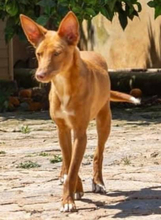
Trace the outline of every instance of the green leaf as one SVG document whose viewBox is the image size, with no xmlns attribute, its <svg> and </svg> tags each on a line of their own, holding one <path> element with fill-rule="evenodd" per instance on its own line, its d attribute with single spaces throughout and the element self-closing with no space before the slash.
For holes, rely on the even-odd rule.
<svg viewBox="0 0 161 220">
<path fill-rule="evenodd" d="M 81 10 L 81 7 L 80 6 L 74 7 L 76 6 L 72 7 L 72 11 L 77 14 L 80 14 Z"/>
<path fill-rule="evenodd" d="M 96 15 L 96 12 L 91 8 L 85 8 L 85 12 L 89 15 L 94 16 Z"/>
<path fill-rule="evenodd" d="M 101 14 L 105 16 L 107 19 L 108 15 L 109 17 L 108 12 L 105 7 L 104 7 L 100 8 L 100 10 Z"/>
<path fill-rule="evenodd" d="M 7 44 L 13 37 L 15 33 L 15 23 L 13 18 L 11 17 L 7 19 L 5 30 L 5 40 Z"/>
<path fill-rule="evenodd" d="M 49 19 L 49 17 L 45 15 L 41 15 L 36 21 L 37 23 L 43 26 L 45 26 L 47 23 Z"/>
<path fill-rule="evenodd" d="M 123 29 L 123 31 L 126 27 L 128 23 L 127 17 L 126 14 L 121 12 L 120 14 L 119 12 L 119 21 Z"/>
<path fill-rule="evenodd" d="M 25 5 L 29 4 L 29 0 L 21 0 L 21 3 Z"/>
<path fill-rule="evenodd" d="M 133 8 L 130 8 L 128 4 L 126 4 L 125 9 L 127 16 L 132 20 L 134 16 L 133 14 L 134 10 Z"/>
<path fill-rule="evenodd" d="M 107 6 L 106 5 L 106 9 L 105 7 L 100 8 L 100 10 L 101 14 L 105 16 L 108 20 L 112 21 L 114 14 L 114 13 L 109 10 Z"/>
<path fill-rule="evenodd" d="M 18 12 L 18 4 L 17 6 L 16 1 L 12 1 L 12 3 L 8 3 L 6 6 L 6 8 L 5 8 L 7 13 L 11 16 L 15 16 Z"/>
<path fill-rule="evenodd" d="M 108 4 L 106 5 L 108 5 L 110 10 L 113 11 L 117 0 L 109 0 L 105 2 Z"/>
<path fill-rule="evenodd" d="M 155 7 L 155 5 L 156 5 L 154 1 L 151 1 L 147 3 L 149 7 Z"/>
<path fill-rule="evenodd" d="M 38 2 L 37 5 L 39 5 L 45 8 L 46 7 L 54 7 L 55 5 L 55 1 L 51 0 L 42 0 Z"/>
<path fill-rule="evenodd" d="M 125 10 L 127 14 L 128 15 L 132 15 L 135 9 L 134 9 L 133 5 L 129 4 L 126 4 L 125 6 Z"/>
<path fill-rule="evenodd" d="M 67 7 L 69 5 L 69 1 L 65 0 L 59 0 L 58 3 L 58 5 L 65 6 Z"/>
<path fill-rule="evenodd" d="M 161 16 L 161 4 L 159 7 L 158 5 L 155 9 L 155 20 L 160 14 Z"/>
<path fill-rule="evenodd" d="M 136 11 L 141 12 L 142 10 L 142 6 L 138 1 L 136 4 L 138 8 L 138 10 Z"/>
</svg>

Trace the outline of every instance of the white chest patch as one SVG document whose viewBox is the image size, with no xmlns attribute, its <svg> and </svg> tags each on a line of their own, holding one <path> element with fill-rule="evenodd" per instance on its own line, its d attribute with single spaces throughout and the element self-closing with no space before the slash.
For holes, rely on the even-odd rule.
<svg viewBox="0 0 161 220">
<path fill-rule="evenodd" d="M 68 95 L 64 95 L 63 98 L 62 103 L 64 107 L 66 107 L 70 99 L 70 96 Z"/>
<path fill-rule="evenodd" d="M 60 109 L 55 112 L 55 117 L 60 118 L 65 120 L 67 125 L 71 127 L 72 127 L 69 116 L 73 116 L 75 115 L 74 110 L 67 110 L 67 106 L 69 102 L 70 98 L 70 96 L 66 95 L 65 94 L 61 100 L 61 104 Z"/>
<path fill-rule="evenodd" d="M 75 115 L 74 111 L 69 111 L 60 109 L 59 111 L 56 111 L 55 115 L 57 118 L 61 118 L 65 119 L 69 116 L 74 116 Z"/>
</svg>

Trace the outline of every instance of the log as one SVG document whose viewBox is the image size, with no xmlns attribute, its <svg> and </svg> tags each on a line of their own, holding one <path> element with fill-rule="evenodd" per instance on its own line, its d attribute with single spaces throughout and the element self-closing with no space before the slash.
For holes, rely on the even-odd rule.
<svg viewBox="0 0 161 220">
<path fill-rule="evenodd" d="M 161 95 L 161 69 L 134 69 L 126 70 L 128 69 L 122 70 L 111 70 L 110 68 L 109 73 L 111 81 L 111 89 L 114 90 L 115 90 L 128 93 L 134 88 L 138 88 L 142 90 L 144 96 Z"/>
<path fill-rule="evenodd" d="M 115 70 L 109 69 L 109 73 L 111 81 L 111 89 L 114 90 L 123 92 L 130 93 L 131 89 L 136 88 L 138 88 L 142 90 L 144 96 L 146 96 L 161 95 L 161 69 L 135 69 Z M 35 69 L 27 69 L 23 68 L 17 69 L 19 68 L 15 69 L 14 70 L 14 78 L 17 82 L 19 89 L 20 87 L 27 88 L 31 88 L 37 86 L 38 86 L 38 82 L 36 81 L 34 77 Z"/>
</svg>

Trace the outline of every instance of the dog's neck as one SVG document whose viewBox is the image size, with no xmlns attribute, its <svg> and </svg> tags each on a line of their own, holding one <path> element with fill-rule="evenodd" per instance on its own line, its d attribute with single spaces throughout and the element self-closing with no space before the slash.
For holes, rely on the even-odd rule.
<svg viewBox="0 0 161 220">
<path fill-rule="evenodd" d="M 79 81 L 80 75 L 84 66 L 83 60 L 80 57 L 80 53 L 78 48 L 76 46 L 73 53 L 73 59 L 70 66 L 68 70 L 61 72 L 55 76 L 51 82 L 51 89 L 52 87 L 55 89 L 58 96 L 59 97 L 70 96 L 74 93 L 75 89 L 79 89 L 77 87 L 77 82 Z"/>
</svg>

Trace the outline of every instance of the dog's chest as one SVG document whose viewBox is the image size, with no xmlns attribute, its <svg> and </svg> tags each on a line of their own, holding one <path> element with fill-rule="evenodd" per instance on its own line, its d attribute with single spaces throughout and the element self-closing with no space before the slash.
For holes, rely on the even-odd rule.
<svg viewBox="0 0 161 220">
<path fill-rule="evenodd" d="M 55 115 L 56 118 L 64 119 L 66 123 L 69 127 L 72 127 L 71 121 L 71 117 L 74 117 L 75 115 L 75 114 L 74 110 L 69 109 L 69 104 L 71 97 L 69 95 L 65 94 L 63 97 L 59 97 L 60 103 L 61 101 L 60 107 L 56 110 Z"/>
<path fill-rule="evenodd" d="M 72 96 L 71 98 L 70 91 L 70 85 L 68 81 L 63 77 L 62 76 L 58 76 L 55 80 L 55 82 L 53 86 L 57 97 L 59 99 L 60 105 L 55 109 L 54 113 L 54 117 L 57 118 L 64 119 L 67 125 L 71 127 L 72 127 L 71 120 L 71 118 L 75 116 L 75 112 L 73 108 L 71 108 Z"/>
</svg>

